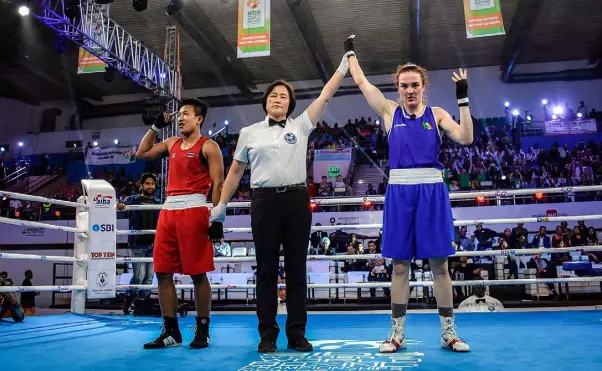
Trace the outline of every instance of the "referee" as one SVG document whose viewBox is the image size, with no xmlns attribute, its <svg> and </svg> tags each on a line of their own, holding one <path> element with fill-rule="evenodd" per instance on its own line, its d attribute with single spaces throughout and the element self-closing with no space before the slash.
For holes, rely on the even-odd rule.
<svg viewBox="0 0 602 371">
<path fill-rule="evenodd" d="M 224 221 L 226 216 L 226 206 L 238 186 L 247 164 L 250 168 L 252 193 L 251 202 L 251 224 L 257 262 L 257 315 L 259 322 L 258 328 L 261 339 L 257 351 L 263 353 L 274 352 L 280 329 L 276 321 L 277 309 L 277 279 L 279 264 L 279 251 L 282 244 L 284 255 L 286 282 L 286 303 L 288 315 L 286 323 L 286 333 L 288 340 L 288 348 L 303 352 L 313 351 L 312 346 L 305 337 L 307 318 L 307 282 L 306 263 L 309 237 L 312 219 L 309 196 L 305 183 L 307 177 L 306 158 L 309 136 L 348 71 L 348 59 L 344 57 L 337 71 L 324 87 L 319 97 L 297 118 L 289 118 L 296 105 L 293 87 L 285 81 L 279 80 L 269 85 L 265 91 L 262 100 L 263 108 L 267 115 L 264 120 L 241 129 L 232 165 L 225 180 L 219 205 L 211 210 L 211 221 Z"/>
</svg>

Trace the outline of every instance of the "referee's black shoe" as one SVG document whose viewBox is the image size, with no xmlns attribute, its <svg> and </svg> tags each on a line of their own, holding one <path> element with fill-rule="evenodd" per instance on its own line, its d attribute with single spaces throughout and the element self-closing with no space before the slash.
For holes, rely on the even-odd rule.
<svg viewBox="0 0 602 371">
<path fill-rule="evenodd" d="M 272 353 L 276 351 L 277 347 L 276 345 L 276 341 L 266 338 L 262 338 L 258 346 L 258 352 L 261 353 Z"/>
<path fill-rule="evenodd" d="M 299 352 L 309 352 L 313 351 L 313 347 L 311 343 L 309 343 L 307 339 L 305 337 L 301 337 L 292 341 L 289 340 L 287 348 L 290 349 L 295 350 Z"/>
<path fill-rule="evenodd" d="M 178 326 L 178 322 L 177 317 L 164 317 L 164 323 L 162 327 L 163 331 L 158 338 L 148 343 L 144 344 L 144 349 L 159 349 L 169 347 L 176 347 L 182 345 L 182 336 Z"/>
</svg>

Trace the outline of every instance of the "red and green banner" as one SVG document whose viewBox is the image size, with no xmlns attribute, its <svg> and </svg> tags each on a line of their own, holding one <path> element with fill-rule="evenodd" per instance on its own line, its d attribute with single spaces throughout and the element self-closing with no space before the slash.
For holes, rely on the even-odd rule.
<svg viewBox="0 0 602 371">
<path fill-rule="evenodd" d="M 80 47 L 79 50 L 78 66 L 77 71 L 78 74 L 91 73 L 104 72 L 107 64 L 98 58 L 94 55 L 84 49 Z M 104 53 L 102 49 L 98 49 L 98 54 Z"/>
<path fill-rule="evenodd" d="M 239 0 L 237 54 L 238 58 L 258 57 L 270 55 L 270 0 Z"/>
<path fill-rule="evenodd" d="M 485 37 L 488 36 L 501 35 L 505 34 L 500 3 L 501 0 L 464 0 L 464 6 L 467 38 Z"/>
</svg>

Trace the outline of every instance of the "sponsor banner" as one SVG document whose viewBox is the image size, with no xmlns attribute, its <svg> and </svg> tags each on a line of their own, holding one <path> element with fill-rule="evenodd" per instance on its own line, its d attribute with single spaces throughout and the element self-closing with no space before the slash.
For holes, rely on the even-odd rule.
<svg viewBox="0 0 602 371">
<path fill-rule="evenodd" d="M 238 17 L 238 29 L 237 52 L 238 58 L 260 57 L 270 55 L 270 49 L 271 37 L 270 4 L 271 0 L 239 0 Z"/>
<path fill-rule="evenodd" d="M 107 64 L 94 55 L 99 55 L 105 52 L 100 48 L 93 49 L 95 54 L 89 52 L 83 48 L 79 47 L 79 54 L 77 72 L 79 74 L 105 72 Z"/>
<path fill-rule="evenodd" d="M 115 298 L 116 294 L 115 289 L 115 282 L 116 276 L 115 263 L 112 261 L 113 269 L 95 269 L 89 268 L 87 272 L 87 283 L 88 287 L 87 292 L 87 298 L 90 299 Z"/>
<path fill-rule="evenodd" d="M 502 16 L 501 8 L 500 4 L 501 0 L 464 0 L 464 5 L 465 19 L 467 38 L 473 38 L 500 35 L 504 35 L 505 31 Z"/>
<path fill-rule="evenodd" d="M 585 134 L 594 133 L 598 132 L 596 122 L 595 120 L 577 120 L 575 121 L 545 121 L 545 135 L 564 135 Z"/>
<path fill-rule="evenodd" d="M 125 147 L 96 148 L 88 148 L 86 156 L 86 165 L 99 165 L 122 164 L 134 163 L 136 160 L 136 146 L 129 146 Z"/>
<path fill-rule="evenodd" d="M 346 149 L 338 149 L 340 150 L 335 149 L 315 150 L 314 153 L 314 161 L 337 161 L 352 160 L 352 149 L 348 148 Z"/>
</svg>

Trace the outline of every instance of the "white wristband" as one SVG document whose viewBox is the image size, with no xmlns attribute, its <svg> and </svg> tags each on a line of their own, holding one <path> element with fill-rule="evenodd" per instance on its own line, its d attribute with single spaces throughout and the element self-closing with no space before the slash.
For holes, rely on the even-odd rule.
<svg viewBox="0 0 602 371">
<path fill-rule="evenodd" d="M 469 99 L 467 96 L 466 98 L 458 99 L 457 101 L 459 105 L 468 105 L 469 103 Z"/>
<path fill-rule="evenodd" d="M 154 124 L 152 125 L 150 130 L 151 130 L 158 134 L 159 133 L 161 129 L 157 128 Z"/>
</svg>

